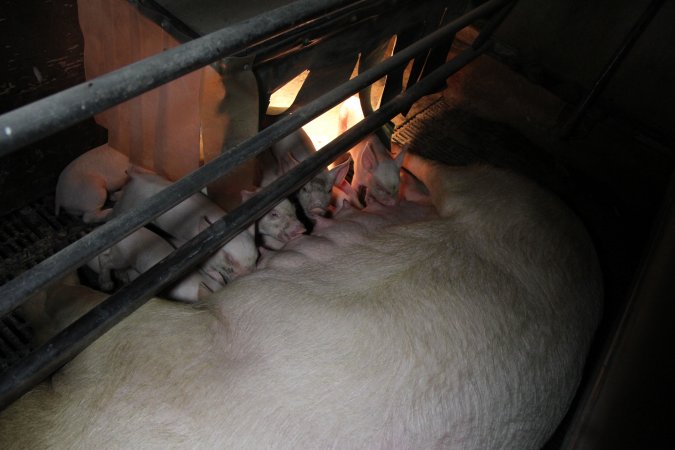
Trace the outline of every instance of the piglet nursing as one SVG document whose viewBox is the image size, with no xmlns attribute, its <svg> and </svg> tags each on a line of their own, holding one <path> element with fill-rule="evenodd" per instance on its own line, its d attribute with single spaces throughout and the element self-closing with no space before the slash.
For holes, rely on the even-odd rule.
<svg viewBox="0 0 675 450">
<path fill-rule="evenodd" d="M 99 275 L 99 286 L 106 291 L 112 290 L 114 286 L 112 275 L 113 271 L 123 283 L 129 283 L 173 252 L 174 248 L 171 244 L 155 233 L 145 228 L 140 228 L 91 260 L 87 265 Z M 164 295 L 169 299 L 186 302 L 195 302 L 208 294 L 224 288 L 224 282 L 222 278 L 214 279 L 198 269 L 185 277 L 168 289 Z M 208 259 L 205 265 L 209 265 Z M 217 255 L 210 258 L 217 258 Z"/>
<path fill-rule="evenodd" d="M 212 223 L 224 216 L 225 212 L 202 193 L 198 192 L 153 220 L 152 223 L 173 237 L 177 245 L 181 245 L 195 236 L 208 227 Z M 224 279 L 227 283 L 235 278 L 249 273 L 254 270 L 258 254 L 253 237 L 248 231 L 244 231 L 221 248 L 215 255 L 202 265 L 202 269 L 214 280 Z M 169 180 L 151 172 L 136 168 L 130 171 L 130 179 L 114 209 L 114 214 L 118 215 L 139 205 L 171 184 Z"/>
<path fill-rule="evenodd" d="M 410 155 L 407 167 L 428 187 L 433 206 L 402 201 L 396 206 L 374 202 L 362 210 L 346 206 L 332 219 L 320 219 L 312 235 L 304 235 L 289 242 L 281 251 L 268 254 L 257 271 L 209 297 L 208 310 L 151 301 L 94 343 L 45 384 L 33 390 L 0 414 L 0 448 L 128 448 L 141 445 L 150 448 L 185 447 L 212 448 L 367 448 L 538 449 L 545 443 L 567 410 L 579 382 L 585 357 L 600 312 L 601 279 L 594 248 L 579 221 L 554 197 L 528 181 L 504 171 L 486 167 L 449 168 Z"/>
<path fill-rule="evenodd" d="M 303 234 L 306 230 L 303 224 L 298 220 L 294 205 L 287 199 L 283 199 L 260 219 L 256 222 L 256 233 L 259 235 L 262 247 L 273 250 L 278 250 L 284 246 L 287 242 Z M 248 191 L 242 191 L 242 200 L 246 201 L 253 196 L 256 192 Z"/>
<path fill-rule="evenodd" d="M 265 186 L 278 177 L 289 171 L 298 164 L 313 154 L 315 150 L 311 141 L 303 130 L 300 129 L 274 144 L 268 154 L 263 157 L 264 168 L 262 178 L 262 185 Z M 323 170 L 301 188 L 297 193 L 297 197 L 305 215 L 312 218 L 325 215 L 330 204 L 333 186 L 338 185 L 343 181 L 349 170 L 350 161 L 346 161 L 330 169 Z"/>
<path fill-rule="evenodd" d="M 105 221 L 112 212 L 111 208 L 103 209 L 108 196 L 122 188 L 128 179 L 127 172 L 129 165 L 129 158 L 106 144 L 89 151 L 72 161 L 61 173 L 57 182 L 55 197 L 55 214 L 59 214 L 61 208 L 73 215 L 82 216 L 82 220 L 86 223 L 99 222 Z"/>
<path fill-rule="evenodd" d="M 350 201 L 355 205 L 367 205 L 374 201 L 384 204 L 393 204 L 398 200 L 400 179 L 399 174 L 405 151 L 401 151 L 393 160 L 390 153 L 375 134 L 370 134 L 348 151 L 354 163 L 351 185 L 352 190 L 357 194 L 358 201 Z M 347 99 L 340 108 L 338 129 L 341 134 L 364 118 L 358 97 L 354 96 Z"/>
</svg>

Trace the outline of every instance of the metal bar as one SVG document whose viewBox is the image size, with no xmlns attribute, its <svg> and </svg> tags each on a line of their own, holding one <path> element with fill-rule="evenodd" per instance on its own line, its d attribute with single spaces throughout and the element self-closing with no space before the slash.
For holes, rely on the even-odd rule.
<svg viewBox="0 0 675 450">
<path fill-rule="evenodd" d="M 604 89 L 619 65 L 637 40 L 642 34 L 664 2 L 664 0 L 653 0 L 634 25 L 626 36 L 623 41 L 586 96 L 577 107 L 572 116 L 562 128 L 561 138 L 568 138 L 576 128 L 586 111 Z"/>
<path fill-rule="evenodd" d="M 244 229 L 253 220 L 260 217 L 283 197 L 295 191 L 331 162 L 362 139 L 364 135 L 373 131 L 384 124 L 400 111 L 408 108 L 418 99 L 429 92 L 484 51 L 486 46 L 476 49 L 468 49 L 423 79 L 405 93 L 398 96 L 304 161 L 292 170 L 259 192 L 253 197 L 181 247 L 79 319 L 44 345 L 12 367 L 0 377 L 0 411 L 71 359 L 92 342 L 142 305 L 156 293 L 187 272 L 205 253 L 213 251 Z"/>
<path fill-rule="evenodd" d="M 403 65 L 423 48 L 429 47 L 453 34 L 476 19 L 492 12 L 510 0 L 491 0 L 424 38 L 381 63 L 329 92 L 290 115 L 281 119 L 255 136 L 228 150 L 199 169 L 182 178 L 151 198 L 141 206 L 134 208 L 102 225 L 72 244 L 0 287 L 0 316 L 10 312 L 31 294 L 82 265 L 101 252 L 167 210 L 173 207 L 203 187 L 226 174 L 233 168 L 259 153 L 274 143 L 380 78 L 387 73 Z"/>
<path fill-rule="evenodd" d="M 12 111 L 0 116 L 0 156 L 10 153 L 25 145 L 35 142 L 55 132 L 66 128 L 122 102 L 195 70 L 243 48 L 244 46 L 303 22 L 354 2 L 354 0 L 301 0 L 220 30 L 65 90 Z"/>
</svg>

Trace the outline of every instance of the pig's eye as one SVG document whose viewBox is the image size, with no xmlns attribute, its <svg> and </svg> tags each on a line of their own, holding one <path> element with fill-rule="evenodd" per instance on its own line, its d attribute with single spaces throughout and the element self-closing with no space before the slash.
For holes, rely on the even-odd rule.
<svg viewBox="0 0 675 450">
<path fill-rule="evenodd" d="M 276 211 L 272 211 L 270 214 L 271 217 L 273 218 L 277 218 L 279 217 L 279 213 Z"/>
<path fill-rule="evenodd" d="M 309 190 L 310 189 L 306 186 L 303 186 L 301 189 L 302 192 L 308 192 Z"/>
</svg>

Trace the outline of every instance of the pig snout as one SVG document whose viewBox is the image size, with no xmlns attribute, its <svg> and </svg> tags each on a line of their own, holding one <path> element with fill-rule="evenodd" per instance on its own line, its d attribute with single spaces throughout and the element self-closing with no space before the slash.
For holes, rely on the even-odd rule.
<svg viewBox="0 0 675 450">
<path fill-rule="evenodd" d="M 385 194 L 383 195 L 369 196 L 368 199 L 369 200 L 371 199 L 386 206 L 395 206 L 398 202 L 398 196 L 396 195 L 393 196 L 389 194 Z M 368 200 L 367 203 L 369 203 Z"/>
<path fill-rule="evenodd" d="M 258 222 L 258 231 L 264 237 L 270 237 L 284 243 L 305 232 L 305 226 L 297 219 L 295 208 L 289 200 L 284 199 Z"/>
<path fill-rule="evenodd" d="M 307 200 L 305 201 L 305 205 L 304 209 L 307 215 L 311 217 L 320 216 L 324 216 L 330 203 L 330 195 L 314 195 L 312 196 L 308 196 Z M 301 199 L 301 204 L 303 204 Z"/>
<path fill-rule="evenodd" d="M 318 176 L 306 184 L 297 194 L 298 200 L 302 207 L 304 212 L 309 216 L 324 215 L 330 203 L 332 191 L 332 183 L 328 183 L 323 176 Z"/>
<path fill-rule="evenodd" d="M 296 220 L 291 222 L 282 233 L 281 240 L 286 242 L 291 240 L 305 233 L 306 229 L 302 223 Z"/>
<path fill-rule="evenodd" d="M 311 218 L 322 217 L 326 215 L 327 209 L 322 207 L 316 206 L 317 207 L 310 208 L 308 212 L 308 214 Z"/>
</svg>

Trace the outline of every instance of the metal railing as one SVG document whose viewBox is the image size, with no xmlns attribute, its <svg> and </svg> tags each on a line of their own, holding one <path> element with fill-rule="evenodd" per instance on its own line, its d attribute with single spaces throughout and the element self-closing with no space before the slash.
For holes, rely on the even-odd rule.
<svg viewBox="0 0 675 450">
<path fill-rule="evenodd" d="M 299 188 L 325 167 L 366 135 L 388 121 L 399 112 L 407 109 L 418 99 L 442 86 L 447 78 L 483 52 L 489 44 L 482 35 L 477 38 L 477 45 L 463 52 L 427 76 L 404 93 L 382 106 L 374 113 L 222 218 L 113 295 L 0 376 L 0 410 L 6 406 L 70 359 L 158 292 L 183 275 L 207 255 L 223 245 L 268 211 L 281 199 Z M 0 288 L 0 316 L 12 310 L 33 293 L 70 272 L 126 236 L 247 160 L 389 72 L 403 65 L 422 51 L 448 38 L 477 19 L 508 7 L 514 0 L 490 0 L 355 78 L 330 91 L 291 115 L 285 117 L 251 138 L 228 150 L 199 169 L 177 181 L 143 204 L 113 219 Z M 484 28 L 489 34 L 505 14 L 497 14 Z M 340 4 L 344 2 L 322 2 Z"/>
</svg>

